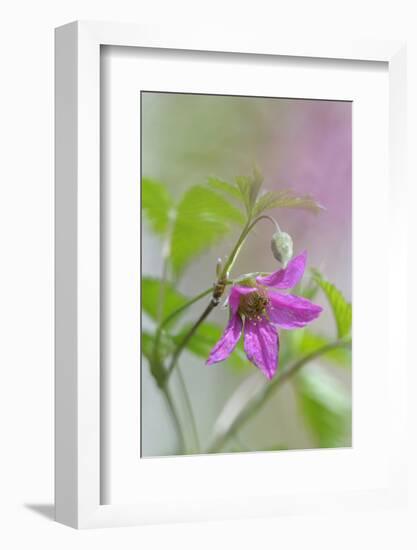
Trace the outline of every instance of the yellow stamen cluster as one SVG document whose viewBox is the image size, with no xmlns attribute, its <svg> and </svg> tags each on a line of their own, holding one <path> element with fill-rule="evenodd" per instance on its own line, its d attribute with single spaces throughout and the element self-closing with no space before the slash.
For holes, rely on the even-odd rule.
<svg viewBox="0 0 417 550">
<path fill-rule="evenodd" d="M 263 318 L 267 316 L 267 307 L 269 303 L 267 292 L 262 288 L 257 288 L 256 290 L 248 294 L 244 295 L 240 297 L 239 313 L 249 319 L 261 320 Z"/>
</svg>

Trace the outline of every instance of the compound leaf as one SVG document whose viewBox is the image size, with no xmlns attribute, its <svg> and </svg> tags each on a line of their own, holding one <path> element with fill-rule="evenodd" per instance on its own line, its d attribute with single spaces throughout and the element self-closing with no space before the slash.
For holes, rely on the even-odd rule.
<svg viewBox="0 0 417 550">
<path fill-rule="evenodd" d="M 163 292 L 163 301 L 164 305 L 161 317 L 161 319 L 165 319 L 169 314 L 183 305 L 188 301 L 188 298 L 173 287 L 171 283 L 167 282 L 162 283 L 161 279 L 150 277 L 142 277 L 141 286 L 142 310 L 147 313 L 149 317 L 156 321 L 158 320 L 159 316 L 158 305 L 160 302 L 160 296 Z M 163 283 L 163 289 L 160 288 Z"/>
<path fill-rule="evenodd" d="M 175 275 L 179 276 L 192 260 L 211 247 L 216 244 L 232 230 L 234 224 L 245 224 L 245 219 L 243 213 L 220 194 L 207 186 L 198 185 L 189 189 L 184 195 L 178 206 L 177 214 L 173 227 L 171 239 L 170 256 L 172 268 Z"/>
<path fill-rule="evenodd" d="M 347 302 L 340 290 L 331 283 L 323 278 L 321 274 L 317 270 L 313 270 L 314 278 L 324 293 L 331 306 L 337 327 L 337 333 L 339 338 L 343 338 L 351 333 L 352 322 L 352 307 L 351 303 Z"/>
<path fill-rule="evenodd" d="M 259 197 L 253 209 L 253 216 L 255 217 L 259 215 L 264 211 L 276 208 L 294 208 L 310 210 L 316 213 L 323 209 L 323 208 L 315 199 L 308 195 L 297 195 L 294 191 L 287 189 L 288 190 L 272 191 L 267 192 Z"/>
<path fill-rule="evenodd" d="M 170 224 L 170 220 L 174 206 L 172 198 L 166 186 L 162 183 L 149 178 L 143 178 L 142 181 L 141 193 L 142 201 L 142 209 L 149 224 L 153 231 L 159 235 L 165 235 L 167 232 Z"/>
</svg>

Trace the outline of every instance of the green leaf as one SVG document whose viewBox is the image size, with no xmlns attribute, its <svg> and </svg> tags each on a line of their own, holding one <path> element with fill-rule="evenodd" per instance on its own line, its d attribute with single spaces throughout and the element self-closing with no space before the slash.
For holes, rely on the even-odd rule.
<svg viewBox="0 0 417 550">
<path fill-rule="evenodd" d="M 259 169 L 255 166 L 253 173 L 251 184 L 250 195 L 249 193 L 250 205 L 254 205 L 256 201 L 263 183 L 263 176 Z"/>
<path fill-rule="evenodd" d="M 141 351 L 144 356 L 150 361 L 151 361 L 153 346 L 154 339 L 153 336 L 145 331 L 142 331 L 141 336 Z"/>
<path fill-rule="evenodd" d="M 312 433 L 319 447 L 329 448 L 338 447 L 349 444 L 351 424 L 351 407 L 350 398 L 345 388 L 338 382 L 331 377 L 323 370 L 316 367 L 302 370 L 295 381 L 298 403 L 303 414 L 307 425 Z"/>
<path fill-rule="evenodd" d="M 174 274 L 178 276 L 186 267 L 190 261 L 217 243 L 233 228 L 233 224 L 245 224 L 244 214 L 218 193 L 207 186 L 198 185 L 191 188 L 185 193 L 178 207 L 177 214 L 173 227 L 171 243 L 171 261 Z"/>
<path fill-rule="evenodd" d="M 244 205 L 249 216 L 251 212 L 250 196 L 251 186 L 252 183 L 251 178 L 244 176 L 237 176 L 236 179 L 236 184 L 238 188 Z"/>
<path fill-rule="evenodd" d="M 316 270 L 312 270 L 313 272 L 314 278 L 325 294 L 331 306 L 337 327 L 337 333 L 339 338 L 342 338 L 350 334 L 352 323 L 352 307 L 351 303 L 347 302 L 340 290 L 339 290 L 331 283 L 323 278 L 321 274 Z"/>
<path fill-rule="evenodd" d="M 169 226 L 171 213 L 173 209 L 173 201 L 166 186 L 162 183 L 152 179 L 144 178 L 142 180 L 141 194 L 142 200 L 142 209 L 153 231 L 159 235 L 163 235 L 167 233 Z"/>
<path fill-rule="evenodd" d="M 199 357 L 207 359 L 213 347 L 221 337 L 224 327 L 214 323 L 205 322 L 200 325 L 189 341 L 186 347 L 190 352 Z M 227 360 L 230 365 L 238 369 L 242 368 L 248 364 L 248 361 L 244 352 L 242 343 L 240 342 Z M 186 324 L 173 338 L 176 344 L 180 343 L 191 328 L 192 324 Z"/>
<path fill-rule="evenodd" d="M 319 288 L 318 284 L 314 278 L 315 277 L 310 277 L 304 276 L 302 282 L 298 283 L 292 290 L 292 294 L 303 297 L 309 300 L 313 300 L 317 294 Z"/>
<path fill-rule="evenodd" d="M 218 325 L 213 323 L 205 322 L 200 325 L 188 343 L 187 347 L 189 351 L 200 357 L 207 358 L 214 344 L 220 339 L 222 332 L 222 328 Z M 180 331 L 179 333 L 174 336 L 174 341 L 179 344 L 192 327 L 192 323 L 187 323 Z"/>
<path fill-rule="evenodd" d="M 313 333 L 306 329 L 299 331 L 300 339 L 298 343 L 298 352 L 302 355 L 306 355 L 316 351 L 321 348 L 329 344 L 330 340 L 324 336 Z M 326 359 L 339 366 L 347 367 L 351 367 L 351 350 L 345 347 L 341 347 L 332 350 L 323 355 L 323 359 Z"/>
<path fill-rule="evenodd" d="M 316 213 L 324 208 L 313 198 L 307 195 L 297 195 L 294 191 L 287 189 L 288 190 L 273 191 L 267 192 L 259 197 L 253 209 L 253 216 L 256 217 L 266 210 L 269 210 L 275 208 L 294 208 L 310 210 Z"/>
<path fill-rule="evenodd" d="M 239 341 L 234 350 L 227 360 L 227 363 L 236 370 L 240 370 L 251 366 L 251 364 L 247 358 L 246 354 L 244 351 L 244 338 L 242 337 Z"/>
<path fill-rule="evenodd" d="M 256 168 L 255 168 L 252 176 L 240 176 L 236 177 L 236 184 L 240 192 L 241 197 L 244 204 L 246 208 L 247 213 L 249 217 L 252 215 L 253 207 L 255 203 L 263 182 L 263 177 L 260 171 Z"/>
<path fill-rule="evenodd" d="M 142 310 L 148 314 L 153 320 L 158 320 L 158 307 L 161 290 L 161 280 L 157 278 L 146 277 L 142 277 L 141 284 Z M 164 319 L 171 313 L 183 305 L 188 301 L 188 298 L 179 292 L 169 283 L 165 281 L 163 290 L 164 302 L 164 306 L 161 319 Z"/>
<path fill-rule="evenodd" d="M 214 177 L 210 177 L 208 180 L 208 186 L 212 188 L 213 190 L 221 192 L 226 194 L 235 199 L 241 201 L 242 197 L 239 189 L 235 186 L 229 183 Z"/>
<path fill-rule="evenodd" d="M 145 331 L 142 331 L 141 336 L 141 351 L 143 355 L 147 358 L 149 362 L 152 362 L 153 358 L 154 335 L 151 334 Z M 167 335 L 163 333 L 160 338 L 159 342 L 158 351 L 158 358 L 163 359 L 174 351 L 175 347 L 174 341 Z"/>
</svg>

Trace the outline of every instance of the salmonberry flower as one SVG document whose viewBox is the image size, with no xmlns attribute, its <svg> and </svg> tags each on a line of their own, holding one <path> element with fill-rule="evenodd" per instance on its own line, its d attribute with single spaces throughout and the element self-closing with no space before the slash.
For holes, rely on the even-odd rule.
<svg viewBox="0 0 417 550">
<path fill-rule="evenodd" d="M 304 298 L 277 292 L 277 289 L 292 289 L 301 279 L 305 270 L 307 253 L 303 252 L 289 262 L 285 269 L 281 269 L 267 276 L 259 276 L 254 279 L 247 279 L 233 286 L 229 295 L 228 302 L 230 310 L 230 319 L 221 338 L 213 348 L 207 361 L 208 365 L 223 361 L 232 353 L 240 338 L 243 328 L 244 332 L 244 349 L 249 360 L 264 373 L 268 379 L 272 379 L 277 369 L 279 350 L 279 337 L 276 327 L 283 329 L 294 329 L 303 327 L 318 317 L 323 308 Z"/>
</svg>

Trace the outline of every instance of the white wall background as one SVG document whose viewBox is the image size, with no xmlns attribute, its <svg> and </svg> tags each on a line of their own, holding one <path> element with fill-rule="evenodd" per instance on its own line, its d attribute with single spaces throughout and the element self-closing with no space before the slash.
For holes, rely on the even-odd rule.
<svg viewBox="0 0 417 550">
<path fill-rule="evenodd" d="M 266 547 L 338 549 L 376 547 L 409 549 L 417 547 L 417 535 L 413 520 L 416 516 L 416 474 L 412 475 L 411 509 L 388 512 L 372 511 L 365 515 L 291 517 L 243 522 L 135 528 L 88 532 L 77 532 L 52 522 L 46 516 L 52 516 L 53 482 L 53 27 L 75 19 L 90 19 L 179 25 L 206 24 L 212 25 L 214 35 L 216 24 L 247 27 L 249 32 L 299 35 L 318 34 L 407 39 L 409 56 L 409 170 L 410 192 L 415 192 L 417 170 L 413 158 L 416 147 L 417 50 L 416 19 L 411 0 L 333 2 L 320 0 L 289 2 L 260 0 L 254 2 L 211 0 L 204 3 L 183 0 L 142 2 L 138 0 L 74 0 L 70 1 L 48 0 L 15 0 L 1 6 L 0 136 L 1 144 L 0 180 L 1 191 L 0 210 L 0 366 L 2 378 L 0 388 L 0 547 L 7 549 L 22 548 L 145 548 L 241 548 Z M 410 464 L 416 464 L 415 444 L 416 426 L 414 422 L 410 427 Z M 416 264 L 414 260 L 410 264 L 410 303 L 415 297 Z M 417 377 L 410 367 L 410 398 L 414 395 Z M 415 399 L 410 399 L 410 407 L 416 420 Z M 412 237 L 411 250 L 416 248 Z M 413 321 L 410 308 L 410 328 Z M 417 236 L 414 220 L 412 229 Z"/>
</svg>

